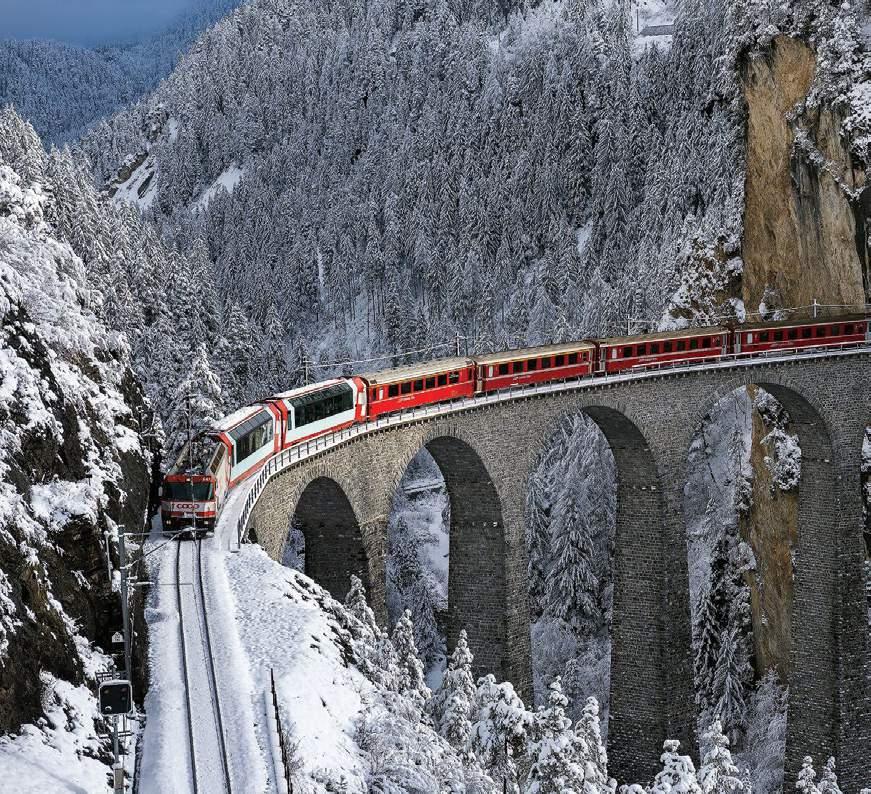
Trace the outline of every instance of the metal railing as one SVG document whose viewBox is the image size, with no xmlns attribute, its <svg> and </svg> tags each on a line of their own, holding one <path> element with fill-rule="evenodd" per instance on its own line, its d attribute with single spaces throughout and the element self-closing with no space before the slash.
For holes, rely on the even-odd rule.
<svg viewBox="0 0 871 794">
<path fill-rule="evenodd" d="M 293 785 L 286 739 L 282 728 L 273 668 L 270 668 L 270 678 L 272 702 L 276 724 L 283 771 L 288 794 L 293 794 Z"/>
<path fill-rule="evenodd" d="M 250 514 L 268 482 L 277 474 L 324 451 L 338 447 L 354 438 L 388 428 L 423 420 L 431 416 L 456 413 L 487 405 L 534 397 L 539 395 L 572 390 L 579 390 L 701 370 L 728 369 L 737 366 L 745 366 L 806 358 L 811 359 L 871 352 L 871 339 L 858 342 L 775 350 L 722 354 L 703 359 L 659 363 L 608 375 L 597 374 L 509 388 L 446 402 L 430 404 L 379 416 L 372 420 L 320 436 L 280 452 L 267 460 L 250 489 L 237 523 L 237 543 L 240 547 L 245 538 Z"/>
</svg>

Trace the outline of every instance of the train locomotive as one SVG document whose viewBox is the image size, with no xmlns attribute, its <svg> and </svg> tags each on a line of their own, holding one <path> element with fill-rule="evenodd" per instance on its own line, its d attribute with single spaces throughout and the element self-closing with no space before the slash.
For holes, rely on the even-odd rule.
<svg viewBox="0 0 871 794">
<path fill-rule="evenodd" d="M 615 338 L 593 339 L 465 357 L 447 358 L 318 383 L 277 394 L 230 414 L 185 446 L 164 480 L 161 492 L 161 516 L 165 534 L 198 534 L 211 532 L 232 487 L 254 473 L 270 456 L 311 439 L 397 411 L 541 383 L 599 377 L 685 363 L 711 363 L 729 355 L 755 356 L 781 351 L 871 343 L 871 316 L 852 315 L 833 318 L 695 328 Z"/>
</svg>

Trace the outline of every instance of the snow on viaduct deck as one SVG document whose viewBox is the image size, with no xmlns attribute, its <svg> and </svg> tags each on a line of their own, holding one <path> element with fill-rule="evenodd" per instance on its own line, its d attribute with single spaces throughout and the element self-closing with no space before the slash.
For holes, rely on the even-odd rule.
<svg viewBox="0 0 871 794">
<path fill-rule="evenodd" d="M 871 348 L 818 351 L 751 359 L 736 357 L 718 363 L 537 386 L 411 411 L 337 433 L 271 459 L 252 484 L 239 520 L 238 533 L 260 543 L 273 558 L 281 562 L 291 520 L 297 521 L 305 534 L 307 573 L 338 597 L 344 597 L 351 572 L 367 582 L 375 614 L 385 620 L 385 568 L 388 517 L 396 488 L 409 462 L 425 446 L 442 469 L 451 503 L 448 642 L 452 646 L 461 628 L 467 628 L 478 669 L 511 679 L 525 697 L 530 695 L 530 644 L 524 516 L 528 477 L 565 413 L 582 411 L 597 423 L 611 445 L 618 471 L 611 670 L 609 757 L 614 775 L 623 780 L 650 779 L 665 737 L 679 738 L 686 747 L 696 747 L 688 571 L 683 498 L 691 439 L 715 404 L 735 389 L 755 383 L 769 392 L 789 410 L 802 450 L 789 683 L 790 695 L 786 778 L 794 780 L 804 752 L 837 756 L 846 790 L 855 791 L 871 774 L 871 712 L 864 588 L 860 459 L 865 427 L 871 423 Z"/>
</svg>

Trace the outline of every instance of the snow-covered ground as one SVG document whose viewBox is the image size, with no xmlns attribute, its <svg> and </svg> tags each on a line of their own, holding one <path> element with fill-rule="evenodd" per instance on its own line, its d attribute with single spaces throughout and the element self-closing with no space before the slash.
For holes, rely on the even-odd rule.
<svg viewBox="0 0 871 794">
<path fill-rule="evenodd" d="M 0 737 L 0 794 L 42 794 L 68 792 L 79 794 L 95 794 L 109 791 L 107 758 L 101 756 L 101 743 L 94 730 L 95 721 L 99 716 L 93 692 L 86 686 L 75 686 L 66 682 L 44 674 L 43 683 L 52 696 L 47 698 L 46 717 L 34 725 L 24 725 L 19 735 Z"/>
<path fill-rule="evenodd" d="M 234 163 L 217 177 L 213 184 L 206 189 L 192 204 L 192 209 L 202 211 L 206 209 L 219 190 L 223 189 L 231 194 L 243 176 L 244 170 Z"/>
</svg>

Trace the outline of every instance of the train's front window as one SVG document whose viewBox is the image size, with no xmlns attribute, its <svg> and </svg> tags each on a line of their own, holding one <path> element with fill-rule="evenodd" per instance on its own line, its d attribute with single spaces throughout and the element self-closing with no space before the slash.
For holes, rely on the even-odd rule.
<svg viewBox="0 0 871 794">
<path fill-rule="evenodd" d="M 170 482 L 165 484 L 164 489 L 164 497 L 171 501 L 210 501 L 213 497 L 213 484 L 209 482 Z"/>
</svg>

